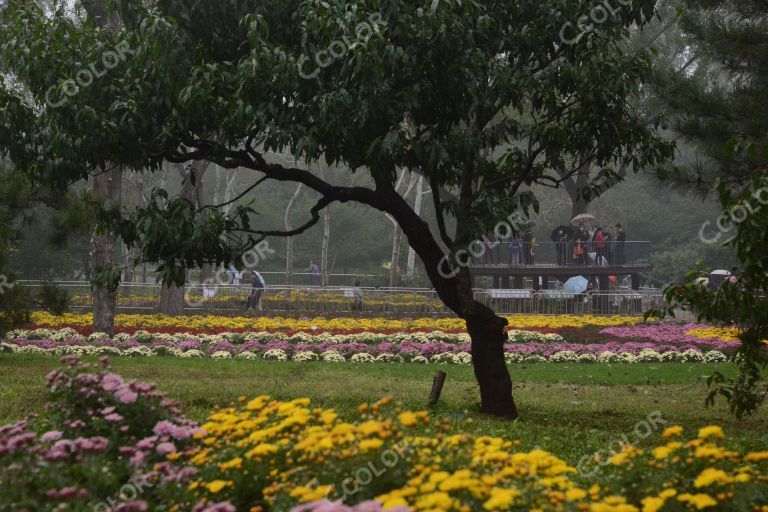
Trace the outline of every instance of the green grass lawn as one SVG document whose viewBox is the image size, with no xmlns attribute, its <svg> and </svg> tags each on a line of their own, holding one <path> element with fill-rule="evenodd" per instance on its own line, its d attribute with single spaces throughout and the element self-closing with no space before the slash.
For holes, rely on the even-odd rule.
<svg viewBox="0 0 768 512">
<path fill-rule="evenodd" d="M 731 365 L 665 363 L 653 364 L 556 364 L 544 363 L 510 366 L 516 400 L 522 416 L 515 422 L 504 422 L 476 413 L 479 396 L 471 366 L 272 362 L 258 361 L 163 358 L 112 358 L 113 369 L 125 377 L 153 382 L 180 402 L 186 414 L 197 421 L 203 420 L 212 407 L 232 403 L 240 396 L 267 394 L 280 399 L 310 397 L 315 404 L 333 408 L 352 420 L 360 403 L 374 401 L 390 393 L 408 409 L 422 409 L 428 396 L 433 375 L 440 368 L 449 374 L 435 416 L 450 418 L 456 431 L 495 435 L 521 440 L 523 448 L 541 447 L 559 454 L 575 465 L 580 457 L 600 449 L 623 435 L 635 441 L 633 430 L 638 423 L 656 411 L 668 425 L 680 424 L 691 430 L 709 424 L 720 424 L 733 444 L 748 449 L 764 449 L 768 442 L 768 415 L 764 409 L 754 416 L 742 421 L 732 418 L 723 404 L 708 409 L 704 407 L 707 375 L 716 370 L 733 373 Z M 60 364 L 54 357 L 2 353 L 0 357 L 0 424 L 18 420 L 30 413 L 41 411 L 46 401 L 45 375 Z M 658 441 L 659 435 L 653 435 L 638 443 L 647 445 Z"/>
</svg>

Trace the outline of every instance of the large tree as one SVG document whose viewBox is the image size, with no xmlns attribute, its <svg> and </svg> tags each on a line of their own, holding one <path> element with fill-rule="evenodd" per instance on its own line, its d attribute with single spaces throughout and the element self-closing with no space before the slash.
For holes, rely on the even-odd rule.
<svg viewBox="0 0 768 512">
<path fill-rule="evenodd" d="M 318 223 L 323 209 L 334 202 L 359 202 L 393 217 L 424 264 L 428 276 L 443 302 L 466 322 L 483 411 L 510 419 L 518 416 L 503 355 L 506 321 L 473 297 L 470 270 L 452 258 L 512 213 L 538 207 L 529 187 L 535 184 L 557 186 L 578 168 L 562 173 L 569 161 L 599 168 L 595 182 L 612 181 L 622 161 L 635 171 L 669 158 L 670 149 L 636 115 L 630 99 L 649 70 L 646 52 L 625 53 L 627 26 L 651 18 L 654 2 L 640 1 L 619 10 L 575 42 L 562 35 L 594 7 L 591 2 L 542 0 L 528 2 L 441 0 L 426 4 L 396 0 L 263 1 L 233 0 L 214 2 L 159 0 L 149 9 L 143 2 L 116 2 L 126 30 L 116 37 L 97 30 L 88 31 L 65 16 L 46 17 L 24 1 L 11 0 L 3 15 L 1 55 L 24 80 L 34 102 L 7 91 L 0 92 L 0 143 L 23 170 L 64 184 L 114 162 L 135 170 L 155 170 L 165 162 L 210 161 L 225 169 L 245 169 L 267 180 L 301 183 L 316 200 L 304 224 L 289 230 L 257 225 L 253 212 L 242 206 L 225 215 L 215 209 L 198 210 L 187 200 L 157 200 L 131 217 L 114 208 L 102 216 L 104 223 L 119 229 L 126 243 L 142 245 L 145 258 L 162 261 L 161 274 L 181 284 L 186 265 L 226 262 L 267 236 L 293 236 Z M 59 110 L 44 107 L 47 87 L 98 58 L 97 44 L 127 44 L 132 54 L 103 85 L 98 81 Z M 437 218 L 436 234 L 394 188 L 399 168 L 420 174 L 431 189 Z M 369 175 L 371 186 L 338 186 L 308 171 L 269 160 L 269 151 L 289 154 L 299 161 L 324 161 Z M 90 97 L 109 104 L 108 109 L 90 109 Z"/>
<path fill-rule="evenodd" d="M 740 330 L 741 347 L 735 355 L 740 371 L 734 379 L 715 372 L 710 382 L 713 386 L 708 400 L 720 395 L 728 399 L 732 411 L 739 416 L 753 412 L 765 399 L 767 391 L 760 387 L 762 373 L 768 365 L 768 355 L 763 340 L 768 339 L 768 193 L 768 6 L 764 0 L 735 0 L 723 1 L 700 0 L 688 2 L 689 9 L 679 17 L 685 44 L 685 60 L 662 68 L 655 88 L 664 108 L 671 113 L 671 126 L 677 134 L 698 149 L 701 156 L 698 165 L 674 168 L 661 176 L 685 189 L 704 195 L 716 194 L 723 208 L 723 214 L 717 223 L 702 233 L 702 241 L 724 244 L 733 248 L 739 261 L 738 278 L 713 290 L 700 287 L 698 278 L 706 275 L 707 269 L 697 269 L 690 274 L 687 282 L 674 285 L 667 290 L 669 313 L 680 307 L 694 310 L 702 320 L 737 326 Z"/>
</svg>

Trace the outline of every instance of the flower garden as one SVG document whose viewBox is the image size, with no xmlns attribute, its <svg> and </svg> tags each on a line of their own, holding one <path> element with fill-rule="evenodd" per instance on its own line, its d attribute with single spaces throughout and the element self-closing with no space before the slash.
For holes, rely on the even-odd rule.
<svg viewBox="0 0 768 512">
<path fill-rule="evenodd" d="M 0 502 L 14 510 L 83 510 L 232 512 L 237 511 L 448 511 L 517 510 L 613 512 L 718 511 L 768 511 L 768 450 L 742 450 L 719 425 L 690 429 L 668 423 L 660 417 L 648 416 L 650 445 L 643 447 L 626 444 L 605 459 L 596 454 L 574 462 L 506 437 L 456 432 L 449 419 L 430 412 L 407 410 L 389 397 L 361 405 L 352 417 L 344 417 L 331 408 L 315 406 L 307 397 L 281 401 L 267 396 L 241 397 L 235 405 L 215 408 L 200 425 L 186 418 L 176 402 L 150 384 L 124 378 L 112 371 L 105 357 L 97 364 L 82 363 L 75 355 L 64 357 L 65 368 L 53 370 L 47 377 L 48 404 L 43 413 L 0 428 Z"/>
<path fill-rule="evenodd" d="M 37 313 L 30 327 L 10 332 L 0 346 L 1 351 L 58 355 L 169 356 L 188 358 L 233 358 L 307 362 L 315 361 L 360 363 L 471 364 L 471 343 L 459 319 L 336 319 L 236 318 L 211 316 L 175 318 L 151 315 L 118 315 L 117 322 L 119 333 L 112 337 L 102 334 L 89 334 L 90 315 L 68 315 L 57 317 Z M 735 331 L 695 324 L 643 323 L 636 317 L 615 317 L 563 316 L 559 317 L 519 316 L 510 318 L 509 340 L 505 347 L 505 356 L 508 363 L 563 362 L 575 363 L 696 362 L 724 362 L 736 345 Z"/>
<path fill-rule="evenodd" d="M 622 433 L 610 451 L 588 448 L 605 444 L 592 438 L 582 450 L 572 440 L 584 426 L 555 430 L 530 418 L 511 430 L 498 423 L 474 423 L 471 411 L 455 412 L 456 388 L 448 391 L 450 406 L 423 412 L 397 388 L 395 400 L 380 389 L 382 380 L 408 375 L 426 391 L 427 365 L 454 365 L 452 386 L 465 386 L 471 381 L 471 342 L 460 320 L 450 318 L 350 319 L 203 316 L 174 318 L 157 315 L 117 315 L 115 336 L 90 333 L 91 315 L 34 313 L 32 324 L 8 333 L 0 343 L 0 363 L 6 358 L 7 370 L 28 361 L 30 369 L 49 368 L 43 406 L 25 418 L 12 413 L 12 422 L 0 428 L 0 502 L 16 510 L 182 511 L 209 512 L 255 511 L 327 512 L 531 510 L 605 512 L 768 511 L 768 457 L 759 419 L 743 429 L 698 422 L 673 423 L 674 414 L 686 415 L 688 389 L 663 387 L 665 393 L 681 393 L 683 403 L 669 419 L 637 398 L 634 386 L 612 388 L 617 401 L 628 401 L 629 418 L 649 431 L 635 440 Z M 612 368 L 669 367 L 672 375 L 688 367 L 724 367 L 737 345 L 737 331 L 698 324 L 644 322 L 637 317 L 510 316 L 505 358 L 517 369 L 542 367 L 542 373 L 581 369 L 610 378 Z M 226 393 L 190 416 L 186 413 L 201 395 L 186 396 L 182 405 L 143 380 L 120 376 L 145 368 L 166 385 L 177 382 L 176 392 L 201 385 L 195 382 L 210 371 L 211 385 L 200 389 L 203 397 L 222 386 L 221 372 L 236 363 L 245 380 L 309 378 L 329 372 L 328 383 L 309 381 L 303 390 L 330 386 L 332 400 L 281 391 L 236 397 Z M 370 401 L 348 405 L 338 394 L 340 382 L 370 385 Z M 541 448 L 538 433 L 543 429 L 565 438 Z M 20 380 L 10 375 L 3 385 L 14 388 Z M 8 394 L 17 406 L 30 397 Z M 289 364 L 289 374 L 266 372 Z M 315 374 L 295 373 L 298 368 L 318 368 Z M 536 393 L 548 393 L 546 383 Z M 122 370 L 113 370 L 106 357 Z M 567 452 L 551 448 L 568 445 Z"/>
</svg>

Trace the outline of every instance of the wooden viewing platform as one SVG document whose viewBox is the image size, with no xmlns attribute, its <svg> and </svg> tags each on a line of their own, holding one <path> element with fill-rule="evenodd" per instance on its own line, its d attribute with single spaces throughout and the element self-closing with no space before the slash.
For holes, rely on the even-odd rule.
<svg viewBox="0 0 768 512">
<path fill-rule="evenodd" d="M 581 264 L 572 260 L 572 244 L 544 243 L 537 243 L 535 250 L 536 254 L 526 262 L 522 256 L 513 256 L 510 243 L 501 243 L 489 250 L 470 264 L 473 279 L 482 276 L 491 277 L 494 281 L 494 288 L 517 289 L 523 288 L 523 278 L 533 278 L 533 289 L 548 289 L 550 280 L 565 281 L 573 276 L 597 277 L 599 290 L 609 290 L 609 276 L 616 276 L 617 280 L 630 275 L 633 289 L 637 290 L 640 286 L 639 274 L 651 271 L 653 267 L 650 263 L 650 242 L 636 242 L 610 242 L 602 252 L 606 255 L 605 265 L 594 264 L 588 257 L 584 257 L 589 263 Z M 521 253 L 527 248 L 521 247 Z"/>
</svg>

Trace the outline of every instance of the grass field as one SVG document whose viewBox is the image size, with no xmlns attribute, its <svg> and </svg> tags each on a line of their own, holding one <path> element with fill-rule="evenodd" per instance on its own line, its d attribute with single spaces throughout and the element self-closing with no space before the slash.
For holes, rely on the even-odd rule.
<svg viewBox="0 0 768 512">
<path fill-rule="evenodd" d="M 477 413 L 478 393 L 471 367 L 424 365 L 309 363 L 226 360 L 191 360 L 155 357 L 151 358 L 113 358 L 113 369 L 125 377 L 153 382 L 180 402 L 186 415 L 200 422 L 213 407 L 234 402 L 240 396 L 268 394 L 281 400 L 309 396 L 315 404 L 334 408 L 343 416 L 354 417 L 359 403 L 374 401 L 390 394 L 406 408 L 416 410 L 424 407 L 434 373 L 440 368 L 448 374 L 441 401 L 434 415 L 451 418 L 456 432 L 470 432 L 519 439 L 524 448 L 540 447 L 558 453 L 573 464 L 583 455 L 593 453 L 625 435 L 631 440 L 638 439 L 632 429 L 655 411 L 668 425 L 679 424 L 692 430 L 711 423 L 723 426 L 733 444 L 750 449 L 764 449 L 768 442 L 768 415 L 765 410 L 742 422 L 730 417 L 722 403 L 711 409 L 705 408 L 706 376 L 717 370 L 730 373 L 734 370 L 730 365 L 664 363 L 571 365 L 543 363 L 511 366 L 515 397 L 521 413 L 520 419 L 514 423 L 499 421 Z M 41 411 L 45 403 L 45 374 L 60 365 L 56 359 L 44 356 L 13 354 L 0 354 L 0 424 L 18 420 L 28 414 Z M 656 435 L 646 439 L 648 445 L 659 439 Z"/>
</svg>

